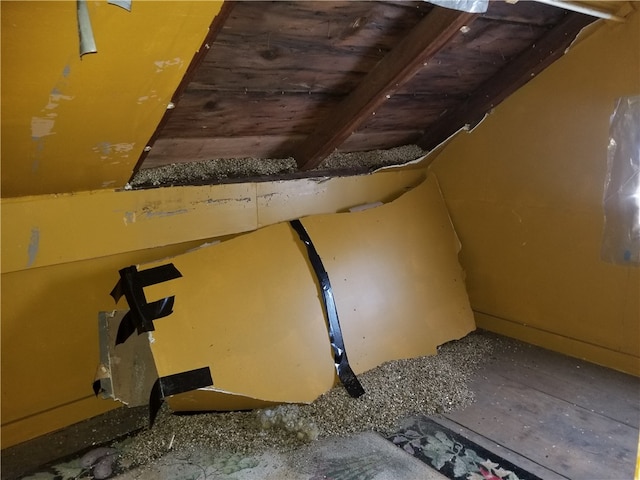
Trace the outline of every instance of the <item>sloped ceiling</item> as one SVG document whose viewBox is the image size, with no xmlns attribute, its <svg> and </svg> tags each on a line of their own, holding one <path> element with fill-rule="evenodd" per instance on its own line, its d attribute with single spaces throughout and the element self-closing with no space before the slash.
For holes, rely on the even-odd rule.
<svg viewBox="0 0 640 480">
<path fill-rule="evenodd" d="M 0 2 L 1 22 L 2 101 L 1 124 L 2 197 L 121 188 L 127 183 L 144 148 L 159 123 L 174 92 L 206 35 L 212 20 L 220 9 L 222 2 L 183 1 L 175 2 L 134 1 L 130 12 L 101 0 L 87 2 L 98 52 L 80 57 L 76 1 L 22 1 Z"/>
<path fill-rule="evenodd" d="M 427 152 L 465 125 L 473 126 L 497 104 L 561 56 L 581 29 L 596 18 L 538 2 L 491 2 L 485 14 L 468 13 L 421 2 L 203 2 L 134 2 L 130 13 L 101 0 L 87 3 L 99 52 L 79 57 L 75 2 L 7 2 L 2 4 L 2 197 L 123 187 L 138 176 L 170 166 L 186 167 L 220 159 L 288 160 L 288 167 L 272 175 L 282 179 L 300 176 L 363 173 L 360 163 L 334 169 L 325 159 L 334 152 L 363 152 L 415 144 Z M 213 173 L 185 183 L 215 183 L 247 179 L 247 173 L 217 177 Z M 153 186 L 176 184 L 173 180 L 156 177 Z M 618 12 L 626 2 L 609 2 L 608 10 Z M 134 186 L 152 186 L 143 180 Z"/>
<path fill-rule="evenodd" d="M 593 19 L 534 2 L 492 2 L 487 13 L 478 15 L 437 7 L 424 2 L 241 2 L 234 4 L 175 108 L 171 111 L 141 168 L 219 157 L 294 157 L 300 169 L 315 168 L 334 148 L 346 152 L 390 148 L 414 142 L 429 150 L 465 123 L 476 123 L 486 111 L 558 57 L 581 28 Z"/>
</svg>

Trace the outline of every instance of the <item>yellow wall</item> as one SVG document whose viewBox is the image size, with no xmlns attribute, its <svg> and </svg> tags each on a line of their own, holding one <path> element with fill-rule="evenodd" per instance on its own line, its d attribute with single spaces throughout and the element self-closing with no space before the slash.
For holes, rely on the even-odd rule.
<svg viewBox="0 0 640 480">
<path fill-rule="evenodd" d="M 458 135 L 431 164 L 438 176 L 455 225 L 464 247 L 461 260 L 468 273 L 467 286 L 479 326 L 638 375 L 640 371 L 640 268 L 611 265 L 599 260 L 603 222 L 602 200 L 606 166 L 609 120 L 617 97 L 640 94 L 640 11 L 624 24 L 605 24 L 572 48 L 569 53 L 503 103 L 472 133 Z"/>
<path fill-rule="evenodd" d="M 123 187 L 131 176 L 132 171 L 147 142 L 153 133 L 193 56 L 203 42 L 208 28 L 221 6 L 221 1 L 134 1 L 130 12 L 101 0 L 87 2 L 98 52 L 80 57 L 75 1 L 14 1 L 1 3 L 2 103 L 2 197 L 8 197 Z"/>
</svg>

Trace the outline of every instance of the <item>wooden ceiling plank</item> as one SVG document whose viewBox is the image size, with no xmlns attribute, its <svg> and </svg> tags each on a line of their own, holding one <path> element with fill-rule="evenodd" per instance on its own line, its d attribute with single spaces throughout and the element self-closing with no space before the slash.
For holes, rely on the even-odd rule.
<svg viewBox="0 0 640 480">
<path fill-rule="evenodd" d="M 204 60 L 211 46 L 222 29 L 236 3 L 235 1 L 225 1 L 220 10 L 213 20 L 200 49 L 196 52 L 181 81 L 173 95 L 171 101 L 173 108 L 166 110 L 155 131 L 147 143 L 147 148 L 145 148 L 132 172 L 131 180 L 135 175 L 142 166 L 150 150 L 160 135 L 164 127 L 167 123 L 172 113 L 190 82 L 195 75 L 200 65 Z"/>
<path fill-rule="evenodd" d="M 567 13 L 563 19 L 553 28 L 524 52 L 486 81 L 471 95 L 469 99 L 443 116 L 432 127 L 427 129 L 424 135 L 417 143 L 421 148 L 429 151 L 433 149 L 465 125 L 474 126 L 492 109 L 563 55 L 582 28 L 593 22 L 593 18 L 577 13 Z"/>
<path fill-rule="evenodd" d="M 462 27 L 471 23 L 478 15 L 433 6 L 432 11 L 372 69 L 363 80 L 319 125 L 313 133 L 292 152 L 300 170 L 308 170 L 315 167 L 351 135 L 361 123 L 367 120 L 383 102 L 405 82 L 414 76 L 426 62 L 449 43 Z"/>
</svg>

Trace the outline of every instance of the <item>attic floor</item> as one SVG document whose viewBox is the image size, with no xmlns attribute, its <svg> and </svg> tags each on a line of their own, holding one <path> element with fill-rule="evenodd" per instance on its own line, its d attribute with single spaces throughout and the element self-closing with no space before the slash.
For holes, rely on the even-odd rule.
<svg viewBox="0 0 640 480">
<path fill-rule="evenodd" d="M 543 479 L 612 479 L 633 478 L 636 464 L 640 422 L 640 379 L 517 341 L 483 333 L 499 340 L 491 356 L 474 374 L 470 385 L 475 394 L 475 402 L 463 409 L 431 417 L 437 422 L 526 471 Z M 130 471 L 119 477 L 123 480 L 150 478 L 175 478 L 176 470 L 162 470 L 162 458 L 143 469 Z M 3 451 L 2 479 L 20 478 L 19 455 L 14 454 L 16 448 L 30 447 L 28 443 L 15 447 L 11 457 Z M 305 449 L 292 464 L 300 465 L 337 439 L 326 439 Z M 253 479 L 248 470 L 205 477 L 219 479 Z M 378 445 L 378 440 L 365 433 L 359 439 L 360 445 Z M 134 417 L 123 420 L 123 427 L 138 421 Z M 435 473 L 433 477 L 424 473 L 415 478 L 444 478 Z M 361 478 L 381 479 L 387 477 L 375 474 Z M 312 478 L 308 474 L 286 478 Z M 406 454 L 407 462 L 415 462 L 414 458 Z M 413 463 L 406 468 L 419 468 Z M 324 476 L 315 478 L 344 478 Z M 333 448 L 346 448 L 334 444 Z"/>
</svg>

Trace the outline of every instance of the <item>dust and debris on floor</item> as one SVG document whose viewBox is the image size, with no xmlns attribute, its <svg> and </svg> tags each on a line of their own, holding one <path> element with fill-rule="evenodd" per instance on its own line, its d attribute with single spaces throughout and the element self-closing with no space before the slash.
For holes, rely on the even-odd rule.
<svg viewBox="0 0 640 480">
<path fill-rule="evenodd" d="M 267 450 L 282 452 L 294 449 L 320 438 L 343 436 L 357 432 L 374 431 L 385 434 L 391 431 L 403 417 L 417 413 L 429 414 L 440 413 L 462 408 L 473 401 L 473 394 L 468 385 L 472 373 L 490 354 L 496 339 L 479 334 L 471 334 L 466 337 L 439 347 L 437 355 L 388 362 L 358 376 L 366 392 L 358 399 L 351 398 L 340 384 L 308 405 L 282 405 L 271 409 L 241 412 L 207 413 L 188 415 L 172 414 L 166 406 L 162 408 L 153 427 L 145 430 L 116 446 L 122 453 L 122 460 L 127 464 L 138 465 L 159 457 L 172 449 L 187 450 L 205 447 L 229 450 L 242 454 L 257 453 Z"/>
<path fill-rule="evenodd" d="M 158 462 L 180 463 L 180 468 L 197 468 L 192 465 L 202 455 L 211 456 L 214 451 L 215 462 L 207 467 L 234 472 L 250 459 L 291 458 L 337 439 L 346 439 L 368 432 L 386 436 L 395 431 L 405 418 L 418 414 L 431 415 L 461 409 L 473 402 L 474 395 L 469 386 L 474 372 L 484 363 L 491 359 L 492 353 L 504 347 L 502 339 L 479 331 L 440 346 L 437 355 L 388 362 L 357 376 L 366 391 L 360 398 L 351 398 L 340 383 L 310 404 L 287 404 L 249 411 L 178 414 L 171 412 L 166 404 L 161 408 L 154 425 L 128 437 L 90 450 L 82 457 L 50 466 L 28 479 L 113 478 L 113 474 L 136 479 L 157 478 Z"/>
<path fill-rule="evenodd" d="M 129 183 L 132 188 L 140 188 L 177 185 L 220 183 L 235 179 L 269 177 L 284 177 L 297 173 L 297 166 L 293 157 L 274 159 L 254 158 L 247 157 L 243 158 L 222 158 L 196 162 L 175 163 L 163 166 L 140 169 Z M 311 172 L 349 172 L 366 173 L 382 167 L 405 164 L 424 156 L 426 152 L 416 145 L 407 145 L 385 150 L 344 153 L 336 151 L 330 155 Z"/>
</svg>

